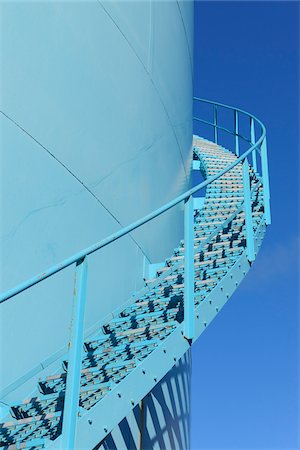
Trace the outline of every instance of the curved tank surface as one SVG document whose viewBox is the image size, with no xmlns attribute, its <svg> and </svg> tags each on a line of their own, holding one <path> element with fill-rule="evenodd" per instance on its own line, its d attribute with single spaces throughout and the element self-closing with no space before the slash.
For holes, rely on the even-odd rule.
<svg viewBox="0 0 300 450">
<path fill-rule="evenodd" d="M 192 101 L 193 3 L 189 1 L 159 2 L 154 1 L 132 2 L 7 2 L 1 4 L 1 205 L 1 292 L 48 268 L 89 245 L 102 239 L 167 202 L 189 187 L 192 164 Z M 73 269 L 69 268 L 3 304 L 1 314 L 1 387 L 4 398 L 12 401 L 21 393 L 27 394 L 46 366 L 59 364 L 68 339 L 73 287 Z M 87 335 L 95 329 L 97 323 L 109 315 L 144 284 L 143 277 L 149 264 L 161 262 L 170 255 L 183 235 L 182 206 L 178 206 L 154 221 L 90 257 L 85 329 Z M 188 446 L 189 376 L 190 366 L 188 354 L 177 365 L 143 402 L 140 407 L 144 415 L 145 433 L 134 420 L 141 411 L 137 408 L 98 448 L 110 448 L 109 440 L 122 449 L 120 433 L 129 427 L 137 449 L 144 438 L 144 448 L 184 448 Z M 164 440 L 165 446 L 155 437 L 158 423 Z M 178 379 L 182 377 L 184 388 L 178 387 Z"/>
</svg>

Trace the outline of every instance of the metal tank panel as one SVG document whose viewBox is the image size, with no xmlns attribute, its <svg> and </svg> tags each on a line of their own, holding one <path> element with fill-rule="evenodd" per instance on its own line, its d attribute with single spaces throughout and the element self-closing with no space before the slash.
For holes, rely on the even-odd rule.
<svg viewBox="0 0 300 450">
<path fill-rule="evenodd" d="M 193 3 L 183 2 L 75 2 L 2 3 L 1 136 L 1 240 L 2 290 L 11 287 L 160 206 L 186 189 L 190 179 L 192 148 L 192 72 Z M 2 377 L 1 389 L 16 380 L 67 343 L 74 273 L 68 270 L 4 304 L 1 320 Z M 142 284 L 144 256 L 152 263 L 167 258 L 182 236 L 182 210 L 178 208 L 90 258 L 86 326 L 87 330 L 122 303 Z M 14 314 L 21 309 L 22 316 Z"/>
</svg>

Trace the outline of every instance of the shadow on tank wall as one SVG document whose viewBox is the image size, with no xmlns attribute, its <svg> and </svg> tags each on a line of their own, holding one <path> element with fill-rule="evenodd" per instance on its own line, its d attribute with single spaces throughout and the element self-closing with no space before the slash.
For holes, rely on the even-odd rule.
<svg viewBox="0 0 300 450">
<path fill-rule="evenodd" d="M 183 356 L 173 368 L 154 388 L 133 410 L 127 417 L 122 420 L 118 427 L 92 450 L 185 450 L 189 448 L 189 434 L 190 422 L 189 418 L 190 410 L 190 390 L 191 368 L 191 352 L 189 351 Z"/>
</svg>

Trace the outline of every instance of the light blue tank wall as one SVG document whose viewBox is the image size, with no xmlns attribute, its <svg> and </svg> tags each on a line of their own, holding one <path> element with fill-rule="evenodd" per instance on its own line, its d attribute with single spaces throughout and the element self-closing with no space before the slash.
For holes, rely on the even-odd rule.
<svg viewBox="0 0 300 450">
<path fill-rule="evenodd" d="M 7 2 L 1 4 L 1 144 L 1 291 L 30 277 L 158 207 L 186 189 L 190 179 L 192 132 L 192 71 L 193 5 L 189 2 Z M 6 386 L 64 345 L 67 341 L 74 273 L 71 268 L 1 306 L 1 358 L 2 372 L 1 387 Z M 143 258 L 156 262 L 168 257 L 182 236 L 182 212 L 179 206 L 160 219 L 89 258 L 89 278 L 86 320 L 87 329 L 126 300 L 131 293 L 142 286 Z"/>
</svg>

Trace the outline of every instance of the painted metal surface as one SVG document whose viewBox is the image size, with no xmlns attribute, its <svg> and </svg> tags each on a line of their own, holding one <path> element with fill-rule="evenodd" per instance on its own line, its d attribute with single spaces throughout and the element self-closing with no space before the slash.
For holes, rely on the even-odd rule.
<svg viewBox="0 0 300 450">
<path fill-rule="evenodd" d="M 250 189 L 249 167 L 247 157 L 243 162 L 243 178 L 244 200 L 244 207 L 245 217 L 246 233 L 247 255 L 250 262 L 254 261 L 255 257 L 254 246 L 253 223 L 252 218 L 252 205 Z"/>
<path fill-rule="evenodd" d="M 217 143 L 218 141 L 218 135 L 217 118 L 217 107 L 215 104 L 213 107 L 214 126 L 214 142 Z"/>
<path fill-rule="evenodd" d="M 267 146 L 267 138 L 265 137 L 262 143 L 261 150 L 262 171 L 262 175 L 264 186 L 264 199 L 265 217 L 266 223 L 267 225 L 271 224 L 270 198 L 269 177 L 268 167 Z"/>
<path fill-rule="evenodd" d="M 255 126 L 253 118 L 250 118 L 250 122 L 251 138 L 251 143 L 254 144 L 255 142 Z M 256 150 L 254 150 L 252 154 L 252 163 L 254 171 L 257 172 L 257 165 Z"/>
<path fill-rule="evenodd" d="M 73 297 L 74 301 L 72 311 L 71 328 L 70 332 L 68 366 L 66 385 L 62 426 L 62 449 L 75 449 L 75 438 L 77 421 L 79 409 L 79 400 L 83 345 L 84 339 L 84 317 L 86 300 L 87 278 L 88 267 L 87 266 L 87 256 L 82 260 L 76 262 L 74 290 Z"/>
<path fill-rule="evenodd" d="M 58 264 L 46 270 L 32 278 L 5 292 L 0 295 L 0 303 L 4 302 L 27 289 L 70 266 L 84 257 L 95 252 L 126 235 L 169 210 L 170 209 L 182 202 L 192 195 L 208 185 L 228 172 L 236 166 L 242 161 L 246 160 L 247 156 L 256 148 L 262 139 L 262 136 L 257 143 L 248 150 L 234 162 L 230 164 L 224 169 L 212 176 L 202 183 L 185 192 L 168 203 L 130 225 L 100 241 L 70 257 Z"/>
<path fill-rule="evenodd" d="M 195 251 L 201 253 L 201 248 L 211 245 L 213 236 L 216 236 L 216 229 L 224 231 L 233 220 L 238 223 L 245 221 L 246 240 L 247 248 L 231 268 L 219 268 L 222 275 L 225 269 L 225 275 L 221 279 L 221 287 L 219 284 L 207 295 L 204 302 L 200 302 L 198 307 L 194 308 L 196 329 L 196 338 L 219 310 L 222 305 L 222 297 L 226 302 L 238 284 L 239 277 L 235 274 L 241 272 L 243 277 L 248 269 L 249 263 L 253 261 L 260 245 L 266 216 L 257 223 L 261 210 L 253 211 L 254 203 L 252 199 L 252 192 L 258 185 L 259 192 L 263 199 L 269 199 L 260 188 L 265 186 L 261 180 L 250 188 L 249 170 L 247 158 L 257 148 L 262 157 L 267 158 L 261 145 L 265 140 L 265 130 L 262 124 L 260 138 L 245 152 L 238 158 L 234 158 L 232 163 L 228 164 L 231 159 L 229 152 L 223 154 L 219 147 L 208 147 L 207 160 L 207 180 L 186 192 L 152 213 L 95 245 L 86 249 L 68 260 L 68 266 L 73 257 L 74 262 L 83 257 L 96 251 L 151 220 L 181 202 L 186 200 L 186 231 L 185 264 L 189 264 L 191 257 L 194 253 L 189 246 L 191 242 L 190 236 L 193 231 L 193 223 L 191 223 L 191 210 L 193 212 L 192 194 L 205 186 L 209 186 L 206 195 L 212 203 L 220 197 L 227 201 L 233 198 L 235 202 L 232 215 L 224 218 L 221 214 L 212 216 L 209 212 L 203 228 L 204 240 Z M 189 322 L 191 309 L 187 308 L 185 303 L 184 320 L 176 323 L 169 322 L 168 327 L 174 327 L 173 332 L 161 342 L 154 342 L 154 347 L 122 381 L 120 385 L 110 385 L 105 396 L 88 411 L 84 413 L 78 425 L 78 438 L 76 445 L 89 447 L 97 444 L 96 439 L 102 439 L 98 424 L 94 431 L 93 422 L 99 423 L 99 413 L 103 424 L 103 438 L 120 422 L 121 418 L 145 396 L 173 365 L 177 358 L 182 356 L 189 347 L 189 343 L 183 339 L 184 333 L 193 336 L 193 330 Z M 104 418 L 103 413 L 107 410 L 105 405 L 117 398 L 122 399 L 122 407 L 110 412 L 108 416 Z M 126 319 L 121 317 L 117 317 L 112 321 L 116 327 L 126 326 Z M 171 270 L 164 273 L 164 278 L 177 272 L 176 264 Z M 161 281 L 160 277 L 148 290 L 155 289 L 160 286 Z M 119 362 L 109 363 L 109 369 L 119 368 Z M 224 155 L 225 168 L 220 171 L 218 167 Z M 47 273 L 34 280 L 36 283 L 49 276 Z M 2 298 L 3 302 L 11 297 L 11 293 L 5 293 Z M 217 296 L 217 305 L 209 299 L 212 294 Z M 214 130 L 221 127 L 215 120 L 211 125 Z M 244 206 L 245 219 L 237 217 Z M 205 314 L 200 315 L 200 306 L 209 309 Z M 256 231 L 254 237 L 253 232 L 254 226 L 252 214 L 255 214 Z M 225 105 L 209 102 L 212 103 L 214 110 Z M 199 320 L 203 324 L 204 328 L 200 327 L 197 335 L 197 324 Z M 210 228 L 211 217 L 215 217 L 214 228 Z M 20 406 L 12 406 L 16 411 L 16 415 L 20 414 Z M 61 265 L 53 269 L 54 273 L 62 270 Z M 213 303 L 215 309 L 213 315 L 210 307 L 207 307 Z M 47 402 L 53 402 L 53 395 L 47 398 Z M 143 382 L 137 385 L 137 380 L 142 376 Z M 222 176 L 222 188 L 217 184 Z M 155 312 L 151 312 L 149 317 L 157 317 Z M 214 155 L 215 150 L 219 153 L 221 159 Z M 156 361 L 165 361 L 157 367 Z M 21 407 L 28 410 L 34 406 Z M 171 349 L 171 359 L 167 355 Z M 193 283 L 187 283 L 189 289 Z M 100 339 L 106 340 L 104 334 Z M 75 320 L 79 320 L 79 312 Z M 19 288 L 12 294 L 16 295 Z M 198 121 L 208 122 L 198 118 Z M 238 179 L 243 179 L 242 185 Z M 229 184 L 231 179 L 234 186 Z M 191 274 L 193 270 L 185 272 Z M 217 158 L 216 163 L 212 158 Z M 151 345 L 149 341 L 146 347 Z M 203 103 L 208 102 L 202 99 Z M 190 296 L 186 295 L 185 300 Z M 73 402 L 77 403 L 73 397 Z"/>
<path fill-rule="evenodd" d="M 126 235 L 150 221 L 154 219 L 176 206 L 214 181 L 220 178 L 224 175 L 229 172 L 241 162 L 247 160 L 248 155 L 252 154 L 258 148 L 262 153 L 262 176 L 266 181 L 267 191 L 265 195 L 265 202 L 268 206 L 270 196 L 269 192 L 268 173 L 268 166 L 266 148 L 266 133 L 264 125 L 258 119 L 242 110 L 218 103 L 202 99 L 195 98 L 195 102 L 211 103 L 214 111 L 218 106 L 222 108 L 231 109 L 247 115 L 257 122 L 261 129 L 261 134 L 258 140 L 240 156 L 225 168 L 214 175 L 210 176 L 207 180 L 190 189 L 156 210 L 117 232 L 77 253 L 58 264 L 46 270 L 32 278 L 1 294 L 0 301 L 2 303 L 21 292 L 57 273 L 85 257 L 95 252 Z M 213 126 L 214 130 L 219 129 L 225 130 L 222 126 L 218 125 L 216 121 L 212 123 L 196 117 L 193 119 Z M 244 171 L 245 177 L 249 176 L 246 164 Z M 249 140 L 239 135 L 238 137 L 249 142 Z M 248 183 L 245 180 L 246 190 L 248 194 L 247 187 Z M 236 132 L 228 130 L 231 135 Z"/>
<path fill-rule="evenodd" d="M 114 429 L 132 408 L 138 404 L 138 398 L 144 398 L 170 369 L 178 359 L 184 355 L 189 347 L 188 341 L 183 338 L 184 330 L 183 322 L 154 351 L 135 368 L 133 372 L 124 379 L 121 386 L 116 386 L 91 410 L 80 419 L 78 425 L 78 448 L 91 448 L 107 436 L 110 429 Z M 205 302 L 201 302 L 199 306 L 195 308 L 195 340 L 201 335 L 209 324 L 222 308 L 236 289 L 250 268 L 248 258 L 245 251 L 222 280 L 222 283 L 210 292 Z M 265 223 L 262 219 L 255 234 L 255 248 L 258 253 L 265 231 Z M 48 447 L 54 449 L 59 440 Z M 117 404 L 116 408 L 111 408 L 111 404 Z M 110 411 L 109 417 L 104 413 Z"/>
<path fill-rule="evenodd" d="M 166 374 L 143 399 L 142 401 L 129 412 L 113 431 L 106 436 L 98 450 L 118 449 L 127 450 L 140 450 L 147 449 L 156 450 L 163 449 L 181 450 L 190 448 L 189 442 L 190 414 L 190 390 L 191 368 L 192 364 L 191 351 L 189 350 L 176 362 L 171 371 Z M 101 428 L 101 422 L 97 421 L 95 425 Z"/>
<path fill-rule="evenodd" d="M 2 187 L 1 202 L 5 219 L 1 224 L 1 292 L 54 265 L 159 207 L 187 189 L 192 155 L 192 78 L 193 6 L 191 2 L 111 2 L 92 1 L 88 2 L 1 2 L 3 43 L 1 80 L 4 92 L 1 101 Z M 89 292 L 94 301 L 87 301 L 86 324 L 88 329 L 95 325 L 95 318 L 104 317 L 127 300 L 131 293 L 142 286 L 142 263 L 145 256 L 152 264 L 168 256 L 182 235 L 183 225 L 181 210 L 179 206 L 159 218 L 91 258 L 89 269 Z M 7 362 L 0 381 L 2 389 L 7 387 L 64 346 L 68 338 L 67 325 L 71 314 L 72 271 L 65 270 L 44 284 L 19 295 L 17 301 L 2 306 L 3 334 L 9 342 L 22 342 L 24 321 L 31 324 L 18 362 L 7 346 L 2 350 Z M 119 274 L 119 282 L 115 283 L 115 265 L 129 268 Z M 161 235 L 161 229 L 169 230 L 160 246 L 153 245 Z M 47 322 L 33 320 L 37 310 L 41 316 L 47 316 Z M 52 338 L 42 342 L 39 336 L 48 335 L 56 328 Z M 26 300 L 26 310 L 22 319 L 17 313 L 23 306 Z M 98 293 L 99 281 L 102 287 L 101 300 Z"/>
<path fill-rule="evenodd" d="M 234 113 L 234 120 L 235 138 L 235 153 L 238 157 L 239 155 L 239 125 L 238 116 L 238 112 L 235 108 Z"/>
<path fill-rule="evenodd" d="M 194 283 L 195 279 L 194 272 L 194 210 L 193 197 L 191 196 L 185 200 L 184 209 L 184 247 L 185 251 L 184 258 L 184 321 L 185 325 L 184 330 L 184 335 L 188 340 L 192 340 L 194 336 Z"/>
</svg>

